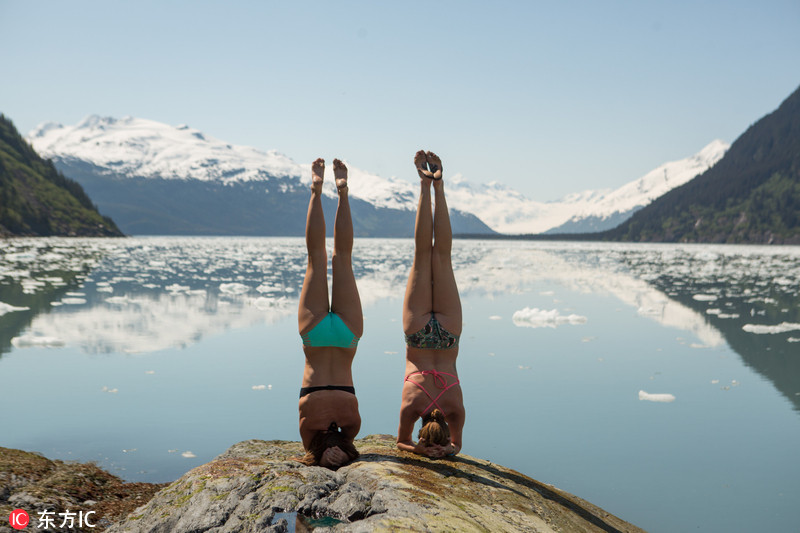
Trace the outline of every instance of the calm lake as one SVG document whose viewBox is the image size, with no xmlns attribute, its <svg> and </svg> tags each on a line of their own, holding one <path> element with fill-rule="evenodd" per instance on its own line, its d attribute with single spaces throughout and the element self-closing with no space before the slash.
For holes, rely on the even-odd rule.
<svg viewBox="0 0 800 533">
<path fill-rule="evenodd" d="M 800 486 L 800 247 L 554 243 L 456 240 L 453 259 L 465 313 L 459 367 L 467 413 L 463 452 L 499 463 L 577 495 L 649 531 L 798 531 Z M 301 238 L 156 238 L 114 239 L 15 239 L 0 243 L 0 446 L 37 451 L 52 459 L 94 461 L 128 481 L 171 481 L 245 438 L 298 440 L 297 404 L 303 361 L 295 311 L 305 268 L 305 246 Z M 409 239 L 356 239 L 354 263 L 365 314 L 365 331 L 352 369 L 363 420 L 362 434 L 396 433 L 404 367 L 401 303 L 414 243 Z"/>
</svg>

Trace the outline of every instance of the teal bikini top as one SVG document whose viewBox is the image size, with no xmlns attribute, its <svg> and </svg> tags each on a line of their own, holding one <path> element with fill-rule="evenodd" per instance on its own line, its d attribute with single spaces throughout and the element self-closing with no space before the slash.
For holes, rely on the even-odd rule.
<svg viewBox="0 0 800 533">
<path fill-rule="evenodd" d="M 330 347 L 353 348 L 357 347 L 359 338 L 354 335 L 340 317 L 335 313 L 329 312 L 317 325 L 304 335 L 301 335 L 304 346 L 319 347 Z"/>
</svg>

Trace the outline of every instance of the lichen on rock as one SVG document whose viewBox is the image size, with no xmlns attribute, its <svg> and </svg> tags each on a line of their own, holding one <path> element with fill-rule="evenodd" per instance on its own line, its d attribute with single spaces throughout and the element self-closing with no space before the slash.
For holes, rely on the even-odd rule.
<svg viewBox="0 0 800 533">
<path fill-rule="evenodd" d="M 290 521 L 296 521 L 297 530 L 310 529 L 321 532 L 425 531 L 592 532 L 637 532 L 641 530 L 581 499 L 501 466 L 465 455 L 441 460 L 433 460 L 396 450 L 394 436 L 374 435 L 356 441 L 360 459 L 335 471 L 320 467 L 307 467 L 291 459 L 302 454 L 301 444 L 296 442 L 252 440 L 238 443 L 212 461 L 194 469 L 155 495 L 153 499 L 107 531 L 139 533 L 238 532 L 288 531 Z"/>
</svg>

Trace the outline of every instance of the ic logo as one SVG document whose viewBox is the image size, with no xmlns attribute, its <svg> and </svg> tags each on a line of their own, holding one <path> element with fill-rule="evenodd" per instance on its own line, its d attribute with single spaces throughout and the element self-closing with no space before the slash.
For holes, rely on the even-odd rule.
<svg viewBox="0 0 800 533">
<path fill-rule="evenodd" d="M 28 525 L 30 520 L 29 516 L 27 512 L 21 509 L 14 509 L 10 514 L 9 518 L 9 522 L 12 528 L 19 530 L 24 529 Z"/>
</svg>

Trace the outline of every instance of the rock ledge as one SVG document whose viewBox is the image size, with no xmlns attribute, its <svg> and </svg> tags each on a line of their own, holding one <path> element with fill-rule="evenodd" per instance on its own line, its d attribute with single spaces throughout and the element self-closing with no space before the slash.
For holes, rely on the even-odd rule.
<svg viewBox="0 0 800 533">
<path fill-rule="evenodd" d="M 136 510 L 106 531 L 143 533 L 234 532 L 294 531 L 343 532 L 404 531 L 613 532 L 638 532 L 642 530 L 581 499 L 501 466 L 464 455 L 451 459 L 435 461 L 396 450 L 394 436 L 372 435 L 355 442 L 362 455 L 360 460 L 335 472 L 319 467 L 307 467 L 290 459 L 303 451 L 299 442 L 249 440 L 235 445 L 214 460 L 191 471 L 156 494 L 150 502 Z"/>
</svg>

